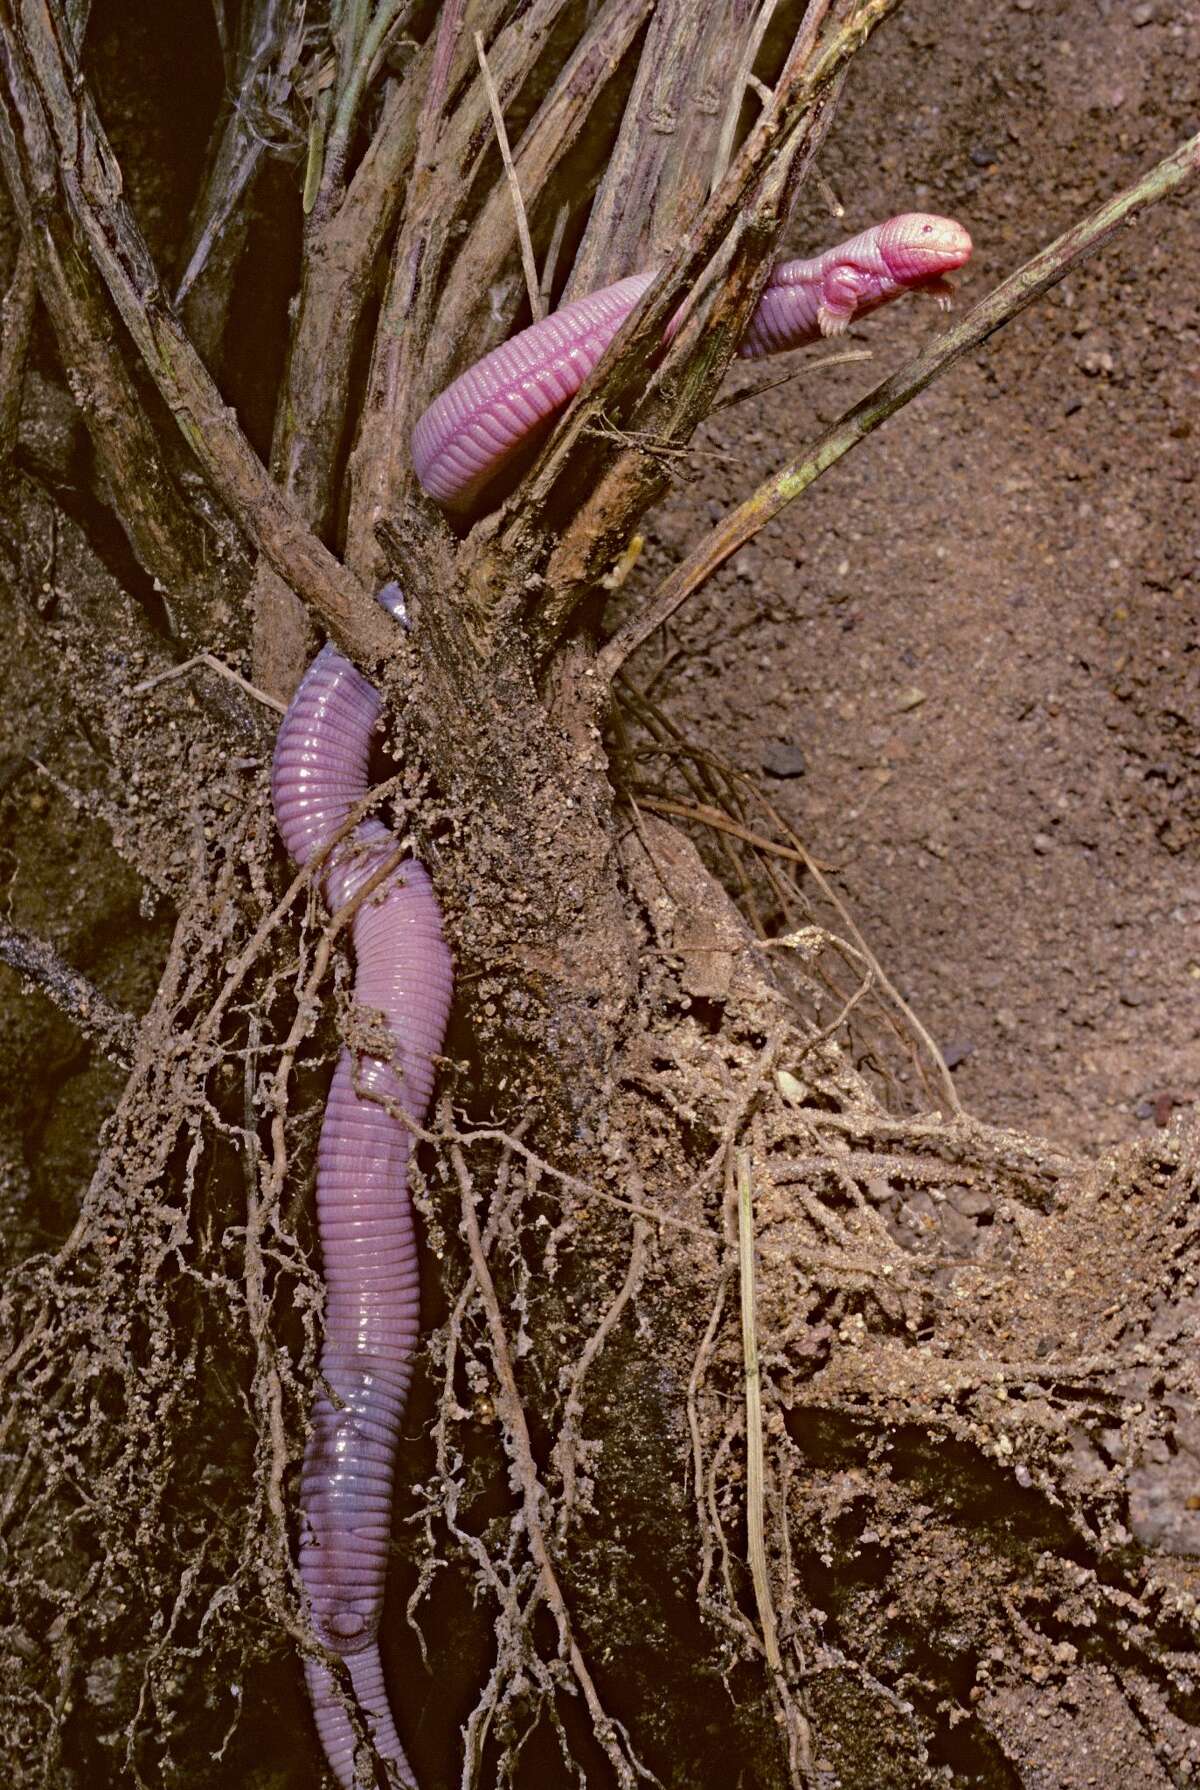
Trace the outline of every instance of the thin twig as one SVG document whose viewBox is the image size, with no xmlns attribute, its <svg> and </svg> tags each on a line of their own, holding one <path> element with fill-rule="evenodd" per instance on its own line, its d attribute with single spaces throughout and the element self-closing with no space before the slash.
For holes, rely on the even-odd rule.
<svg viewBox="0 0 1200 1790">
<path fill-rule="evenodd" d="M 547 248 L 539 284 L 539 290 L 544 316 L 548 311 L 558 259 L 567 224 L 570 217 L 570 206 L 565 202 L 558 208 Z"/>
<path fill-rule="evenodd" d="M 1200 171 L 1200 132 L 1180 146 L 1143 177 L 1052 242 L 1000 284 L 956 325 L 938 336 L 894 374 L 856 404 L 825 433 L 761 486 L 713 530 L 667 579 L 647 608 L 622 626 L 599 655 L 596 667 L 610 680 L 632 652 L 656 631 L 722 564 L 836 462 L 958 360 L 982 344 L 1099 247 L 1135 212 L 1181 188 Z"/>
<path fill-rule="evenodd" d="M 594 1734 L 623 1790 L 632 1790 L 638 1779 L 648 1780 L 651 1776 L 630 1752 L 622 1726 L 605 1712 L 574 1634 L 573 1626 L 551 1557 L 543 1514 L 545 1495 L 540 1482 L 528 1426 L 513 1368 L 501 1308 L 481 1240 L 474 1187 L 461 1150 L 455 1145 L 450 1153 L 460 1191 L 460 1209 L 474 1277 L 486 1316 L 497 1383 L 497 1406 L 503 1421 L 510 1457 L 521 1493 L 528 1543 L 558 1630 L 561 1651 L 568 1660 L 592 1720 Z"/>
<path fill-rule="evenodd" d="M 546 315 L 524 203 L 505 125 L 502 104 L 489 67 L 481 33 L 476 30 L 474 37 L 477 56 L 491 111 L 496 136 L 511 195 L 522 261 L 533 321 L 538 322 Z"/>
<path fill-rule="evenodd" d="M 788 1686 L 778 1642 L 777 1620 L 770 1582 L 765 1539 L 765 1470 L 760 1367 L 757 1347 L 754 1207 L 749 1151 L 740 1148 L 736 1154 L 739 1273 L 745 1382 L 745 1408 L 747 1463 L 747 1548 L 768 1673 L 789 1737 L 789 1753 L 794 1783 L 806 1784 L 811 1778 L 811 1731 L 808 1721 L 798 1708 Z"/>
<path fill-rule="evenodd" d="M 747 1518 L 748 1552 L 765 1653 L 770 1671 L 782 1672 L 775 1614 L 769 1580 L 764 1531 L 764 1454 L 760 1370 L 757 1350 L 753 1194 L 748 1150 L 740 1149 L 736 1154 L 739 1277 L 741 1306 L 741 1329 L 744 1361 L 747 1465 Z"/>
<path fill-rule="evenodd" d="M 710 417 L 724 410 L 816 372 L 821 372 L 838 365 L 871 360 L 876 357 L 872 349 L 849 349 L 841 352 L 806 358 L 801 365 L 780 376 L 767 380 L 749 384 L 719 399 L 710 410 Z"/>
<path fill-rule="evenodd" d="M 668 817 L 692 820 L 740 839 L 755 848 L 808 868 L 813 860 L 804 850 L 781 845 L 741 824 L 720 810 L 703 804 L 694 806 L 664 798 L 659 798 L 639 790 L 637 794 L 637 802 L 640 806 Z"/>
<path fill-rule="evenodd" d="M 767 30 L 779 0 L 761 0 L 761 4 L 734 78 L 718 144 L 711 183 L 713 189 L 717 188 L 727 172 L 746 87 L 752 75 L 753 67 Z"/>
<path fill-rule="evenodd" d="M 185 675 L 199 665 L 203 665 L 235 684 L 259 702 L 281 714 L 287 713 L 287 704 L 259 688 L 213 654 L 205 650 L 140 682 L 131 688 L 130 695 L 140 695 L 161 684 Z"/>
<path fill-rule="evenodd" d="M 126 1070 L 131 1066 L 137 1027 L 136 1018 L 116 1008 L 87 978 L 64 961 L 48 943 L 11 925 L 8 920 L 0 916 L 0 959 L 41 991 L 87 1036 L 98 1039 L 110 1059 Z"/>
</svg>

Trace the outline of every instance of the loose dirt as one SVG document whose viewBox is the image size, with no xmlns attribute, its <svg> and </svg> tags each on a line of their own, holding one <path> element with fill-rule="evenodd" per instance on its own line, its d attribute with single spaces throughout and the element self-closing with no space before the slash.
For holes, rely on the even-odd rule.
<svg viewBox="0 0 1200 1790">
<path fill-rule="evenodd" d="M 1200 535 L 1197 531 L 1197 203 L 1194 193 L 1155 210 L 876 435 L 730 564 L 673 629 L 656 697 L 689 731 L 760 777 L 816 857 L 838 865 L 838 881 L 874 948 L 943 1046 L 969 1109 L 1092 1148 L 1147 1132 L 1196 1099 L 1200 1017 Z M 922 0 L 876 41 L 861 65 L 820 165 L 847 214 L 836 220 L 812 187 L 789 241 L 803 253 L 899 208 L 932 209 L 962 218 L 977 243 L 957 301 L 964 308 L 1039 246 L 1169 150 L 1194 116 L 1200 16 L 1194 7 L 1077 4 L 959 8 Z M 820 368 L 841 346 L 808 350 L 793 381 L 715 417 L 647 555 L 646 578 L 938 327 L 933 306 L 912 299 L 850 333 L 873 362 Z M 735 375 L 746 386 L 779 377 L 774 366 Z"/>
</svg>

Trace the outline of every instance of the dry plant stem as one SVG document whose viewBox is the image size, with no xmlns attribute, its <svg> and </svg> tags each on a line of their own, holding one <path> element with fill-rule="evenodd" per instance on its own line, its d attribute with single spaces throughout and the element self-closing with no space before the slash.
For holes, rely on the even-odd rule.
<svg viewBox="0 0 1200 1790">
<path fill-rule="evenodd" d="M 647 1221 L 638 1215 L 633 1222 L 633 1239 L 627 1272 L 620 1288 L 580 1354 L 563 1403 L 559 1434 L 552 1455 L 562 1483 L 562 1495 L 555 1526 L 558 1542 L 564 1541 L 575 1512 L 577 1455 L 583 1409 L 582 1394 L 585 1380 L 641 1284 L 648 1266 L 651 1229 Z"/>
<path fill-rule="evenodd" d="M 302 38 L 290 0 L 254 0 L 243 9 L 235 53 L 230 58 L 228 99 L 214 132 L 205 178 L 192 212 L 179 260 L 184 269 L 173 299 L 197 348 L 210 361 L 219 349 L 232 299 L 232 275 L 249 220 L 238 209 L 252 185 L 269 147 L 255 120 L 259 89 L 272 62 L 285 64 L 287 74 L 275 77 L 285 97 L 291 92 L 291 66 L 302 50 Z"/>
<path fill-rule="evenodd" d="M 707 0 L 699 30 L 694 0 L 659 0 L 651 15 L 615 144 L 608 155 L 563 295 L 566 303 L 609 284 L 613 279 L 666 259 L 677 246 L 682 229 L 697 215 L 706 195 L 703 175 L 712 158 L 717 109 L 730 48 L 741 40 L 751 0 Z"/>
<path fill-rule="evenodd" d="M 338 204 L 330 210 L 322 194 L 306 229 L 298 310 L 290 341 L 287 370 L 277 409 L 271 456 L 271 473 L 317 535 L 326 536 L 336 507 L 338 465 L 347 422 L 354 344 L 386 244 L 404 200 L 405 181 L 415 150 L 420 103 L 428 77 L 432 51 L 426 44 L 387 94 L 379 124 Z M 276 696 L 290 698 L 314 647 L 311 622 L 301 600 L 264 560 L 259 562 L 253 594 L 255 681 Z"/>
<path fill-rule="evenodd" d="M 5 468 L 11 460 L 16 447 L 25 369 L 35 312 L 37 293 L 34 259 L 27 238 L 21 237 L 12 276 L 0 307 L 0 468 Z"/>
<path fill-rule="evenodd" d="M 65 27 L 56 0 L 42 10 L 29 7 L 18 17 L 13 0 L 0 0 L 0 38 L 7 79 L 7 124 L 2 134 L 6 165 L 19 138 L 24 158 L 37 145 L 39 217 L 70 218 L 157 386 L 213 488 L 233 518 L 276 571 L 319 613 L 345 651 L 368 666 L 396 648 L 396 630 L 351 574 L 308 529 L 272 480 L 243 434 L 167 302 L 151 256 L 121 192 L 121 175 L 88 90 L 65 43 Z M 181 533 L 169 537 L 176 554 Z M 140 406 L 131 404 L 131 416 L 141 418 Z"/>
<path fill-rule="evenodd" d="M 520 1487 L 528 1541 L 546 1600 L 557 1625 L 561 1650 L 568 1660 L 592 1720 L 593 1730 L 623 1790 L 632 1790 L 638 1780 L 649 1776 L 631 1754 L 620 1726 L 602 1708 L 589 1670 L 576 1641 L 568 1609 L 552 1563 L 543 1515 L 545 1498 L 514 1373 L 501 1310 L 482 1244 L 476 1210 L 476 1194 L 461 1149 L 454 1145 L 450 1153 L 459 1186 L 463 1231 L 468 1243 L 472 1272 L 486 1316 L 497 1382 L 497 1407 L 504 1425 L 507 1446 Z"/>
<path fill-rule="evenodd" d="M 256 700 L 280 714 L 286 713 L 287 704 L 253 685 L 233 668 L 211 653 L 204 650 L 179 664 L 172 666 L 131 687 L 130 695 L 142 694 L 166 682 L 182 677 L 198 666 L 206 666 L 220 676 L 232 682 Z"/>
<path fill-rule="evenodd" d="M 476 30 L 474 40 L 479 64 L 492 115 L 494 129 L 510 193 L 533 322 L 540 321 L 545 314 L 540 289 L 537 267 L 524 203 L 505 124 L 502 104 L 489 67 L 482 34 Z"/>
<path fill-rule="evenodd" d="M 597 659 L 598 670 L 610 680 L 633 651 L 651 636 L 714 571 L 836 462 L 959 359 L 976 348 L 1067 274 L 1076 264 L 1103 245 L 1119 226 L 1145 207 L 1180 189 L 1200 172 L 1200 137 L 1197 133 L 1143 177 L 1052 242 L 999 285 L 956 325 L 941 334 L 859 403 L 727 517 L 671 575 L 642 614 L 631 618 L 613 637 Z"/>
<path fill-rule="evenodd" d="M 550 558 L 537 617 L 539 632 L 552 641 L 602 572 L 621 552 L 636 518 L 662 487 L 661 469 L 647 470 L 640 452 L 589 437 L 604 416 L 619 427 L 647 427 L 668 443 L 683 442 L 706 411 L 757 301 L 796 181 L 828 125 L 827 105 L 848 61 L 902 0 L 869 0 L 852 21 L 835 28 L 815 57 L 790 56 L 772 102 L 742 148 L 720 188 L 618 335 L 598 369 L 568 410 L 516 501 L 500 518 L 497 544 L 503 557 L 532 565 L 551 545 L 540 538 L 546 517 L 566 504 L 575 514 Z M 728 258 L 730 277 L 699 330 L 685 323 L 665 355 L 653 388 L 650 374 L 660 358 L 663 335 L 681 299 L 690 293 L 719 250 Z M 652 401 L 657 389 L 667 393 L 660 406 Z"/>
<path fill-rule="evenodd" d="M 699 1404 L 699 1397 L 717 1342 L 727 1297 L 733 1276 L 728 1256 L 720 1273 L 716 1292 L 707 1323 L 694 1359 L 687 1389 L 686 1401 L 691 1445 L 692 1477 L 697 1529 L 702 1539 L 702 1565 L 698 1593 L 702 1606 L 710 1601 L 707 1592 L 713 1564 L 713 1552 L 705 1498 L 706 1473 L 704 1443 Z"/>
<path fill-rule="evenodd" d="M 741 1148 L 729 1163 L 729 1173 L 736 1173 L 738 1223 L 738 1251 L 742 1341 L 744 1365 L 747 1454 L 747 1511 L 748 1553 L 766 1660 L 772 1673 L 782 1673 L 776 1621 L 767 1565 L 764 1523 L 764 1454 L 761 1393 L 756 1327 L 755 1251 L 753 1194 L 749 1152 Z"/>
<path fill-rule="evenodd" d="M 858 950 L 880 987 L 903 1015 L 929 1056 L 951 1112 L 964 1117 L 964 1110 L 942 1055 L 927 1029 L 884 971 L 846 905 L 823 873 L 820 865 L 770 806 L 764 802 L 774 820 L 793 842 L 790 846 L 783 845 L 739 824 L 720 811 L 706 806 L 695 807 L 639 793 L 638 800 L 642 806 L 665 815 L 698 821 L 719 831 L 733 834 L 760 850 L 799 864 L 806 869 L 852 935 Z M 751 792 L 762 802 L 761 796 L 750 784 Z"/>
<path fill-rule="evenodd" d="M 742 1340 L 745 1375 L 745 1412 L 747 1459 L 747 1526 L 748 1554 L 763 1645 L 773 1695 L 779 1705 L 789 1739 L 789 1754 L 794 1784 L 803 1785 L 811 1781 L 811 1734 L 809 1724 L 790 1694 L 778 1641 L 777 1621 L 770 1581 L 765 1538 L 765 1464 L 760 1372 L 757 1343 L 754 1206 L 750 1152 L 740 1148 L 729 1169 L 736 1174 L 738 1225 L 738 1250 Z"/>
<path fill-rule="evenodd" d="M 547 309 L 561 238 L 580 195 L 559 176 L 562 166 L 650 12 L 652 0 L 606 0 L 565 62 L 555 82 L 522 135 L 514 153 L 514 170 L 522 192 L 528 194 L 536 218 L 551 193 L 566 192 L 552 225 L 539 287 L 543 310 Z M 497 285 L 511 262 L 515 243 L 515 220 L 508 185 L 498 180 L 484 202 L 456 258 L 452 276 L 438 306 L 438 336 L 446 344 L 435 382 L 458 364 L 457 357 L 469 343 L 472 357 L 501 340 L 501 325 L 478 316 L 478 294 Z"/>
<path fill-rule="evenodd" d="M 127 1070 L 131 1064 L 137 1028 L 136 1019 L 116 1008 L 87 978 L 70 966 L 45 941 L 12 926 L 9 921 L 0 916 L 0 960 L 18 972 L 25 981 L 42 990 L 85 1036 L 97 1038 L 110 1059 Z"/>
<path fill-rule="evenodd" d="M 166 470 L 162 446 L 123 358 L 113 307 L 103 281 L 78 244 L 59 200 L 61 150 L 49 125 L 32 64 L 21 51 L 7 0 L 0 10 L 0 44 L 6 52 L 0 78 L 0 162 L 64 366 L 68 369 L 109 495 L 140 565 L 163 585 L 188 632 L 200 639 L 210 635 L 208 617 L 216 595 L 210 538 L 187 507 Z M 65 109 L 74 102 L 60 81 L 60 99 Z M 50 30 L 46 20 L 38 20 L 38 30 Z"/>
<path fill-rule="evenodd" d="M 378 256 L 403 199 L 403 178 L 414 150 L 417 104 L 428 65 L 428 52 L 422 49 L 386 96 L 378 126 L 345 192 L 333 207 L 324 193 L 307 225 L 299 310 L 292 335 L 288 373 L 271 457 L 278 476 L 287 462 L 285 442 L 295 436 L 320 462 L 336 452 L 338 429 L 331 448 L 319 433 L 322 416 L 342 423 L 349 377 L 346 363 Z M 287 479 L 288 492 L 299 499 L 314 527 L 323 529 L 329 496 L 316 506 L 302 479 Z M 285 400 L 300 408 L 289 419 Z M 326 366 L 317 357 L 318 345 L 325 350 Z"/>
<path fill-rule="evenodd" d="M 567 224 L 570 217 L 570 207 L 565 203 L 558 208 L 545 256 L 539 286 L 544 310 L 548 311 L 550 297 L 553 287 L 558 261 Z"/>
<path fill-rule="evenodd" d="M 636 800 L 640 806 L 662 815 L 698 822 L 719 832 L 727 833 L 744 841 L 760 851 L 771 853 L 787 860 L 807 867 L 812 861 L 803 850 L 780 845 L 761 834 L 741 824 L 722 811 L 704 804 L 693 806 L 666 798 L 656 797 L 643 790 L 638 790 Z"/>
<path fill-rule="evenodd" d="M 422 105 L 418 129 L 416 155 L 416 170 L 418 175 L 432 165 L 438 133 L 445 113 L 452 84 L 452 76 L 467 9 L 466 0 L 446 0 L 440 11 L 431 67 Z"/>
<path fill-rule="evenodd" d="M 728 170 L 746 88 L 752 76 L 753 67 L 779 0 L 761 0 L 752 31 L 747 41 L 735 75 L 719 139 L 712 177 L 712 187 L 718 187 Z"/>
<path fill-rule="evenodd" d="M 808 357 L 802 365 L 779 377 L 751 383 L 719 399 L 710 409 L 710 416 L 776 389 L 793 381 L 834 366 L 875 359 L 874 351 L 869 349 L 852 349 L 841 352 Z"/>
<path fill-rule="evenodd" d="M 462 19 L 458 0 L 441 10 L 432 66 L 417 132 L 416 164 L 409 187 L 405 215 L 392 252 L 388 288 L 378 323 L 367 398 L 351 463 L 351 497 L 347 544 L 347 561 L 375 583 L 379 566 L 375 525 L 399 509 L 401 496 L 414 485 L 409 450 L 412 427 L 441 380 L 441 306 L 454 290 L 445 270 L 471 190 L 494 145 L 488 96 L 481 79 L 468 87 L 454 111 L 443 118 L 443 107 Z M 489 70 L 502 104 L 510 101 L 533 71 L 569 0 L 532 0 L 528 8 L 500 30 L 488 49 Z"/>
</svg>

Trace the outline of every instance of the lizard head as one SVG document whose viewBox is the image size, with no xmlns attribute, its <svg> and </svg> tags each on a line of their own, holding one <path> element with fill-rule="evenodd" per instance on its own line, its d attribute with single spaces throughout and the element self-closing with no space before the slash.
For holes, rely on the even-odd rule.
<svg viewBox="0 0 1200 1790">
<path fill-rule="evenodd" d="M 934 214 L 906 213 L 893 217 L 880 227 L 877 246 L 891 277 L 899 284 L 909 287 L 940 278 L 965 264 L 973 251 L 971 237 L 964 227 L 954 220 Z"/>
</svg>

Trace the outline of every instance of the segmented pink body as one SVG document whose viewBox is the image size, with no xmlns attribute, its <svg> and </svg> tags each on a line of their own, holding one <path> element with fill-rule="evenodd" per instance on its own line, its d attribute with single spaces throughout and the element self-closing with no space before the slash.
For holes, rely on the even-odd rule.
<svg viewBox="0 0 1200 1790">
<path fill-rule="evenodd" d="M 372 1722 L 376 1747 L 395 1763 L 398 1782 L 415 1784 L 391 1718 L 377 1640 L 390 1540 L 394 1462 L 419 1333 L 418 1257 L 407 1177 L 413 1134 L 380 1102 L 389 1100 L 419 1123 L 427 1109 L 451 1000 L 452 970 L 436 898 L 424 867 L 407 858 L 359 908 L 352 920 L 357 1004 L 383 1012 L 392 1038 L 392 1059 L 340 1055 L 330 1090 L 318 1151 L 317 1212 L 327 1291 L 321 1375 L 302 1472 L 300 1568 L 317 1634 L 346 1660 L 357 1701 Z M 330 645 L 312 663 L 279 730 L 273 768 L 275 815 L 289 852 L 301 865 L 337 833 L 369 787 L 367 760 L 381 700 L 372 685 Z M 365 819 L 324 867 L 323 886 L 331 910 L 344 906 L 395 850 L 397 840 L 378 819 Z M 340 1695 L 325 1667 L 309 1661 L 305 1672 L 321 1741 L 341 1785 L 353 1784 L 353 1733 Z"/>
<path fill-rule="evenodd" d="M 407 1178 L 412 1132 L 380 1102 L 387 1099 L 418 1123 L 426 1113 L 449 1012 L 453 976 L 436 899 L 424 868 L 409 858 L 361 906 L 353 919 L 357 1002 L 383 1012 L 392 1038 L 392 1057 L 354 1059 L 343 1050 L 333 1077 L 318 1153 L 316 1205 L 328 1293 L 319 1389 L 303 1466 L 300 1565 L 314 1626 L 325 1643 L 344 1659 L 378 1751 L 401 1784 L 416 1785 L 390 1714 L 377 1638 L 384 1592 L 395 1452 L 413 1370 L 419 1318 L 418 1262 Z M 516 451 L 574 396 L 654 276 L 633 275 L 556 313 L 500 347 L 455 381 L 425 412 L 414 431 L 412 459 L 425 489 L 447 509 L 465 510 Z M 970 238 L 951 220 L 906 213 L 812 259 L 786 263 L 773 273 L 739 351 L 746 358 L 777 352 L 829 334 L 906 290 L 929 287 L 970 256 Z M 302 865 L 336 835 L 368 788 L 370 743 L 380 707 L 378 692 L 330 645 L 311 665 L 279 730 L 272 788 L 279 828 L 292 858 Z M 394 837 L 380 821 L 364 819 L 323 868 L 323 888 L 331 910 L 343 906 L 396 848 Z M 354 1785 L 353 1730 L 330 1672 L 309 1661 L 306 1673 L 320 1737 L 340 1785 Z M 403 622 L 403 599 L 391 584 L 379 598 Z"/>
<path fill-rule="evenodd" d="M 413 465 L 425 490 L 448 511 L 465 511 L 509 460 L 575 395 L 655 276 L 641 272 L 574 302 L 510 339 L 469 368 L 430 405 L 416 425 L 412 442 Z M 755 358 L 793 348 L 845 329 L 849 321 L 910 290 L 936 286 L 946 273 L 962 265 L 972 251 L 969 235 L 957 222 L 927 214 L 902 214 L 812 258 L 789 261 L 774 269 L 738 351 L 743 358 Z"/>
</svg>

